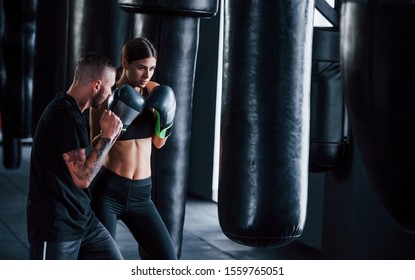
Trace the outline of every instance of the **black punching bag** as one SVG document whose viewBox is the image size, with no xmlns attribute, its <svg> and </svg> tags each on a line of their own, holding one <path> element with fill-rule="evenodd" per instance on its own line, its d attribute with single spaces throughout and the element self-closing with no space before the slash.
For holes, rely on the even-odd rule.
<svg viewBox="0 0 415 280">
<path fill-rule="evenodd" d="M 33 97 L 32 128 L 34 133 L 38 121 L 44 109 L 57 93 L 65 89 L 66 81 L 65 79 L 67 66 L 67 56 L 68 16 L 67 1 L 44 0 L 40 0 L 37 5 L 36 20 L 36 53 L 34 65 Z"/>
<path fill-rule="evenodd" d="M 2 43 L 4 31 L 4 21 L 5 23 L 3 8 L 3 0 L 0 0 L 0 130 L 2 130 L 2 111 L 3 101 L 4 87 L 6 80 L 6 73 L 3 56 Z"/>
<path fill-rule="evenodd" d="M 415 130 L 415 112 L 414 108 L 415 100 L 415 42 L 413 38 L 415 33 L 415 4 L 410 1 L 346 1 L 342 4 L 341 27 L 341 61 L 344 84 L 344 90 L 350 121 L 351 129 L 361 154 L 363 164 L 371 184 L 380 198 L 386 210 L 396 223 L 408 231 L 415 232 L 415 190 L 412 176 L 415 165 L 415 150 L 411 136 Z"/>
<path fill-rule="evenodd" d="M 67 90 L 71 84 L 76 64 L 80 58 L 88 52 L 95 52 L 103 54 L 111 58 L 114 64 L 119 61 L 121 49 L 131 31 L 130 24 L 131 16 L 119 8 L 117 2 L 112 0 L 39 0 L 37 8 L 36 25 L 36 49 L 33 112 L 33 127 L 35 128 L 38 120 L 45 107 L 58 92 Z"/>
<path fill-rule="evenodd" d="M 201 17 L 208 18 L 217 14 L 218 4 L 216 0 L 189 1 L 185 0 L 177 1 L 149 1 L 119 0 L 120 7 L 127 11 L 136 13 L 134 26 L 133 37 L 146 37 L 153 43 L 158 52 L 158 58 L 156 72 L 153 78 L 157 83 L 168 85 L 174 90 L 177 102 L 176 113 L 172 134 L 164 147 L 158 150 L 154 149 L 152 158 L 153 178 L 153 187 L 152 198 L 171 236 L 177 256 L 180 257 L 181 251 L 188 179 L 191 118 L 195 69 L 199 38 L 199 25 Z M 141 257 L 146 257 L 141 251 Z"/>
<path fill-rule="evenodd" d="M 283 246 L 293 241 L 301 235 L 306 217 L 309 149 L 309 119 L 312 40 L 314 1 L 297 1 L 294 5 L 291 0 L 270 1 L 228 0 L 225 5 L 224 55 L 220 166 L 218 202 L 218 210 L 220 225 L 225 235 L 236 242 L 250 246 L 260 247 Z"/>
<path fill-rule="evenodd" d="M 33 65 L 35 49 L 34 47 L 35 39 L 35 23 L 36 1 L 30 0 L 17 0 L 15 1 L 3 1 L 4 18 L 4 34 L 2 40 L 2 52 L 5 69 L 6 78 L 1 97 L 2 108 L 3 136 L 3 161 L 6 168 L 19 168 L 21 160 L 21 138 L 31 137 L 32 90 L 33 74 Z"/>
<path fill-rule="evenodd" d="M 20 167 L 21 159 L 21 142 L 20 138 L 12 137 L 9 130 L 5 128 L 5 122 L 3 121 L 4 117 L 3 116 L 5 112 L 8 113 L 6 106 L 8 105 L 5 96 L 4 88 L 6 81 L 7 76 L 3 56 L 3 52 L 2 47 L 5 42 L 3 40 L 5 21 L 3 9 L 3 2 L 4 1 L 0 0 L 0 37 L 2 41 L 0 44 L 0 112 L 1 114 L 0 119 L 0 123 L 2 135 L 3 162 L 5 168 L 14 169 Z"/>
<path fill-rule="evenodd" d="M 348 127 L 346 111 L 342 90 L 342 83 L 340 69 L 340 37 L 338 12 L 340 5 L 336 5 L 333 9 L 323 0 L 315 0 L 316 9 L 334 26 L 330 27 L 314 27 L 313 38 L 313 55 L 311 89 L 311 97 L 310 102 L 311 106 L 310 117 L 310 144 L 309 167 L 309 172 L 324 172 L 329 171 L 337 167 L 341 162 L 345 154 L 348 140 Z"/>
</svg>

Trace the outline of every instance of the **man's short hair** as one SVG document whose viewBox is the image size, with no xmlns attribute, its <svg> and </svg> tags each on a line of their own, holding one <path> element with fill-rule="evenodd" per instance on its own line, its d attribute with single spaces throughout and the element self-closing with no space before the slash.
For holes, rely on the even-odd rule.
<svg viewBox="0 0 415 280">
<path fill-rule="evenodd" d="M 103 55 L 95 53 L 88 53 L 78 61 L 75 71 L 75 78 L 81 81 L 89 81 L 94 80 L 101 79 L 103 75 L 106 70 L 114 71 L 115 72 L 116 70 L 112 63 L 110 59 Z"/>
</svg>

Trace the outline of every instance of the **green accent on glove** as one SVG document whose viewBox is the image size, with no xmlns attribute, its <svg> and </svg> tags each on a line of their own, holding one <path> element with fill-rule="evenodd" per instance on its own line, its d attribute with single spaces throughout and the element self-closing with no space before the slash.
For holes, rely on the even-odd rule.
<svg viewBox="0 0 415 280">
<path fill-rule="evenodd" d="M 173 123 L 172 123 L 168 126 L 164 128 L 161 128 L 160 118 L 160 114 L 156 111 L 154 111 L 156 114 L 156 121 L 155 132 L 156 136 L 162 139 L 166 138 L 171 135 L 171 130 Z"/>
</svg>

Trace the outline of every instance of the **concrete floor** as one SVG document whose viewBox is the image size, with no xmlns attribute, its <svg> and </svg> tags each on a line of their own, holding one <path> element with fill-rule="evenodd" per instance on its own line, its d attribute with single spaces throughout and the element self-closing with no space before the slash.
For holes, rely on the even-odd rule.
<svg viewBox="0 0 415 280">
<path fill-rule="evenodd" d="M 181 259 L 186 260 L 307 260 L 320 258 L 320 252 L 299 242 L 294 242 L 283 247 L 275 248 L 254 248 L 241 245 L 230 240 L 221 231 L 217 215 L 217 205 L 213 202 L 189 196 L 187 200 Z M 22 161 L 19 169 L 5 169 L 3 163 L 3 148 L 0 144 L 0 254 L 0 260 L 26 260 L 28 256 L 28 245 L 26 227 L 26 205 L 28 189 L 28 185 L 30 150 L 30 145 L 26 144 L 22 150 Z M 137 247 L 135 241 L 124 225 L 120 222 L 117 234 L 117 242 L 125 259 L 130 260 L 138 259 Z"/>
</svg>

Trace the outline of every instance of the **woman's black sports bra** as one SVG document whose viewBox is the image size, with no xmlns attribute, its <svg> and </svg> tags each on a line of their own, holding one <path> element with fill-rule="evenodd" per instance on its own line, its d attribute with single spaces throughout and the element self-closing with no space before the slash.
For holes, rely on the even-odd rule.
<svg viewBox="0 0 415 280">
<path fill-rule="evenodd" d="M 152 137 L 154 133 L 155 121 L 153 113 L 149 109 L 144 109 L 133 121 L 128 127 L 126 131 L 122 134 L 120 136 L 117 141 L 137 139 L 142 139 Z M 148 98 L 149 95 L 146 87 L 145 89 L 144 87 L 143 94 L 144 97 Z"/>
</svg>

